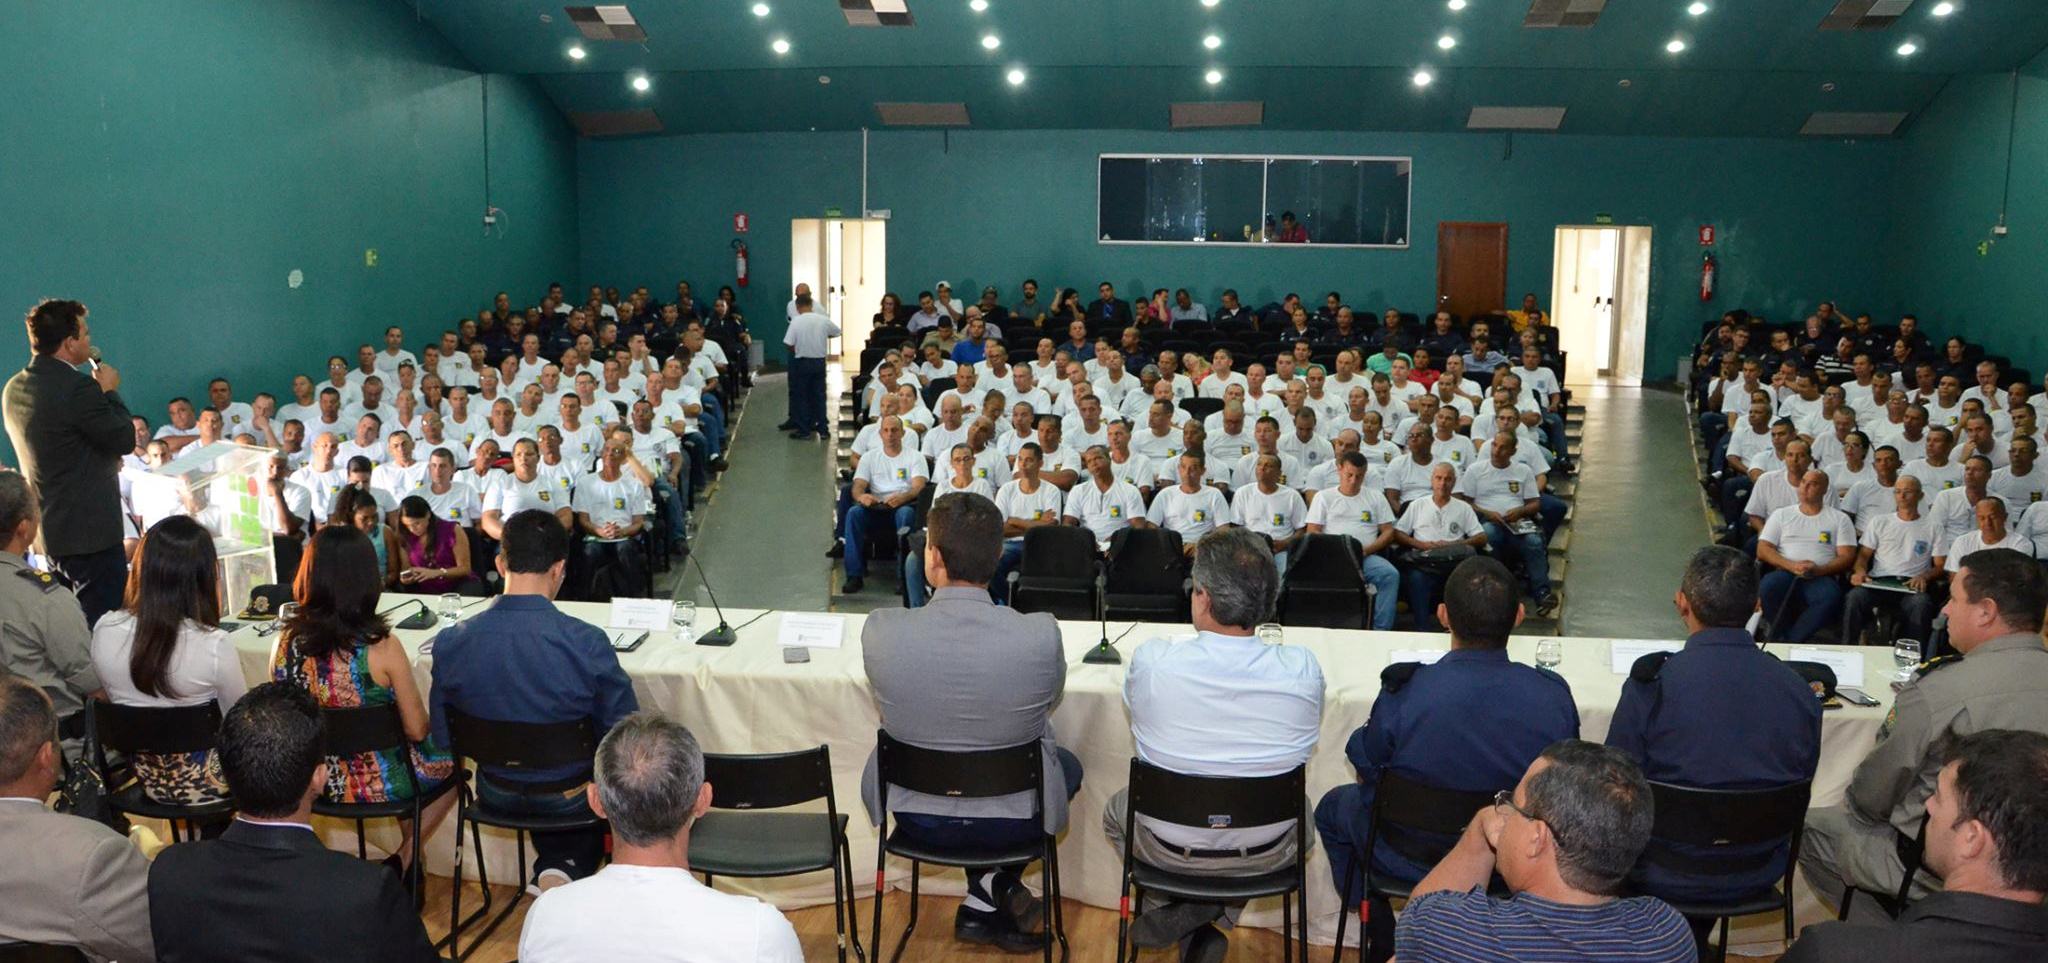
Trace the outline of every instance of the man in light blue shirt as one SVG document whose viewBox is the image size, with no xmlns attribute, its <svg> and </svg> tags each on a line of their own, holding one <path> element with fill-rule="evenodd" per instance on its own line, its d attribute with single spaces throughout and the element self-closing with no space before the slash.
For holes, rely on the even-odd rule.
<svg viewBox="0 0 2048 963">
<path fill-rule="evenodd" d="M 1255 777 L 1285 773 L 1306 762 L 1317 742 L 1324 691 L 1324 677 L 1314 655 L 1304 648 L 1266 645 L 1255 636 L 1255 627 L 1271 615 L 1279 576 L 1265 538 L 1240 527 L 1212 531 L 1197 544 L 1192 570 L 1191 614 L 1198 633 L 1191 639 L 1152 639 L 1133 652 L 1124 691 L 1138 757 L 1149 764 L 1188 775 Z M 1133 855 L 1149 865 L 1181 873 L 1231 875 L 1278 871 L 1294 864 L 1292 824 L 1223 829 L 1186 828 L 1142 819 L 1132 840 Z M 1164 948 L 1181 942 L 1184 959 L 1221 960 L 1228 941 L 1212 921 L 1233 920 L 1242 905 L 1167 902 L 1142 909 L 1131 935 L 1139 948 Z M 1119 791 L 1104 811 L 1104 826 L 1113 843 L 1122 846 L 1126 795 Z"/>
</svg>

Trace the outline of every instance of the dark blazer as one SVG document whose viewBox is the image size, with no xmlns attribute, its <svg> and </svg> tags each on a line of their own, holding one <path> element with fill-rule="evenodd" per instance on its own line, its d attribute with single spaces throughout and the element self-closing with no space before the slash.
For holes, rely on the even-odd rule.
<svg viewBox="0 0 2048 963">
<path fill-rule="evenodd" d="M 134 436 L 130 413 L 116 392 L 102 392 L 92 378 L 52 355 L 39 355 L 8 381 L 1 397 L 6 427 L 22 472 L 40 497 L 43 515 L 37 546 L 44 553 L 56 556 L 84 555 L 121 545 L 123 532 L 118 475 L 121 456 L 133 450 Z"/>
<path fill-rule="evenodd" d="M 217 839 L 175 845 L 161 852 L 150 868 L 148 885 L 151 921 L 158 961 L 299 961 L 327 963 L 342 961 L 428 961 L 437 959 L 411 899 L 396 874 L 380 864 L 326 849 L 315 834 L 299 827 L 260 825 L 237 820 Z"/>
<path fill-rule="evenodd" d="M 1979 894 L 1939 892 L 1912 903 L 1894 924 L 1879 926 L 1826 922 L 1807 927 L 1782 960 L 1786 963 L 1860 963 L 1897 960 L 1936 961 L 1943 963 L 2031 963 L 2048 958 L 2048 910 L 2037 904 L 2026 904 Z"/>
</svg>

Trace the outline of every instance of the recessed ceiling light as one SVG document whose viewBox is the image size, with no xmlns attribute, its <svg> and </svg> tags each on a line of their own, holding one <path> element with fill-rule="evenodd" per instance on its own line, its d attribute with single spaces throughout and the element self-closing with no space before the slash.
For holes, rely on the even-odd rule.
<svg viewBox="0 0 2048 963">
<path fill-rule="evenodd" d="M 831 82 L 829 75 L 824 75 L 820 74 L 818 78 L 818 83 L 821 85 L 829 85 Z"/>
<path fill-rule="evenodd" d="M 584 48 L 579 45 L 573 45 L 566 52 L 567 56 L 573 60 L 580 61 L 586 58 L 587 54 Z"/>
<path fill-rule="evenodd" d="M 1027 78 L 1026 72 L 1020 68 L 1013 68 L 1008 71 L 1006 78 L 1007 82 L 1013 86 L 1021 86 Z"/>
<path fill-rule="evenodd" d="M 1219 0 L 1201 0 L 1201 4 L 1206 7 L 1214 7 L 1218 5 Z"/>
<path fill-rule="evenodd" d="M 1412 78 L 1414 85 L 1418 87 L 1427 87 L 1433 82 L 1434 76 L 1427 68 L 1416 71 Z"/>
<path fill-rule="evenodd" d="M 987 50 L 994 50 L 998 48 L 1001 42 L 999 38 L 995 34 L 990 34 L 982 37 L 980 42 L 982 47 Z"/>
<path fill-rule="evenodd" d="M 1822 84 L 1820 89 L 1824 92 L 1834 92 L 1837 88 L 1837 83 L 1830 81 Z"/>
<path fill-rule="evenodd" d="M 1897 50 L 1898 55 L 1903 56 L 1911 56 L 1917 52 L 1919 48 L 1917 44 L 1911 41 L 1900 44 Z"/>
<path fill-rule="evenodd" d="M 780 55 L 789 53 L 792 45 L 785 39 L 778 38 L 772 42 L 771 48 L 775 53 Z"/>
<path fill-rule="evenodd" d="M 1696 17 L 1701 16 L 1708 12 L 1709 8 L 1708 4 L 1701 2 L 1694 2 L 1687 8 L 1687 12 L 1692 16 Z"/>
<path fill-rule="evenodd" d="M 1633 83 L 1631 79 L 1627 78 L 1624 78 L 1618 81 L 1618 86 L 1625 89 L 1631 88 Z"/>
<path fill-rule="evenodd" d="M 1204 37 L 1203 42 L 1203 46 L 1207 49 L 1213 50 L 1218 48 L 1222 45 L 1222 40 L 1220 36 L 1215 34 L 1209 34 Z"/>
<path fill-rule="evenodd" d="M 647 92 L 651 87 L 651 81 L 646 75 L 637 75 L 632 78 L 630 82 L 633 89 L 638 92 Z"/>
<path fill-rule="evenodd" d="M 1682 53 L 1687 47 L 1686 43 L 1683 39 L 1675 38 L 1666 43 L 1665 49 L 1670 53 L 1675 54 Z"/>
<path fill-rule="evenodd" d="M 1211 85 L 1216 85 L 1221 83 L 1223 79 L 1223 74 L 1220 70 L 1212 68 L 1205 73 L 1204 78 L 1207 83 Z"/>
<path fill-rule="evenodd" d="M 1944 2 L 1938 3 L 1932 9 L 1932 14 L 1937 17 L 1945 17 L 1951 15 L 1956 9 L 1954 2 Z"/>
<path fill-rule="evenodd" d="M 984 12 L 988 9 L 988 4 L 987 0 L 970 0 L 970 9 L 977 13 Z"/>
<path fill-rule="evenodd" d="M 758 17 L 765 17 L 769 15 L 771 11 L 770 6 L 765 3 L 755 3 L 751 9 L 753 14 Z"/>
<path fill-rule="evenodd" d="M 1448 8 L 1453 11 L 1461 11 L 1467 6 L 1467 0 L 1448 0 Z"/>
<path fill-rule="evenodd" d="M 1438 38 L 1437 45 L 1440 49 L 1447 50 L 1454 48 L 1457 44 L 1456 38 L 1447 34 Z"/>
</svg>

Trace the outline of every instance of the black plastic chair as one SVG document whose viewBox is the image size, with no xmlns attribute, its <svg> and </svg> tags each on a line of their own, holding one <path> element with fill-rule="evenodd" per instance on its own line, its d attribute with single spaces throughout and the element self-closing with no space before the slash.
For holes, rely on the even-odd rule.
<svg viewBox="0 0 2048 963">
<path fill-rule="evenodd" d="M 1277 895 L 1282 898 L 1283 961 L 1293 961 L 1297 942 L 1303 962 L 1307 961 L 1306 855 L 1308 850 L 1308 820 L 1305 802 L 1305 767 L 1299 766 L 1285 773 L 1259 777 L 1188 776 L 1132 759 L 1126 800 L 1119 895 L 1118 963 L 1135 953 L 1129 942 L 1132 905 L 1141 905 L 1146 890 L 1187 901 L 1230 903 Z M 1178 826 L 1208 829 L 1223 827 L 1260 827 L 1292 822 L 1295 850 L 1292 867 L 1263 873 L 1236 875 L 1198 875 L 1158 868 L 1134 857 L 1131 846 L 1142 816 Z M 1303 903 L 1298 919 L 1293 910 L 1295 893 L 1302 893 Z"/>
<path fill-rule="evenodd" d="M 1725 961 L 1730 917 L 1782 911 L 1787 947 L 1796 935 L 1792 894 L 1792 875 L 1797 863 L 1811 781 L 1754 791 L 1697 789 L 1652 781 L 1655 816 L 1651 840 L 1640 859 L 1644 863 L 1671 870 L 1706 877 L 1751 871 L 1776 862 L 1775 854 L 1728 856 L 1726 848 L 1757 848 L 1769 843 L 1786 843 L 1781 885 L 1749 899 L 1714 902 L 1664 899 L 1689 920 L 1719 921 L 1720 931 L 1716 959 Z M 1665 843 L 1709 850 L 1700 854 L 1675 852 Z"/>
<path fill-rule="evenodd" d="M 222 717 L 218 703 L 211 701 L 191 707 L 153 708 L 120 705 L 93 699 L 90 704 L 95 735 L 95 764 L 109 792 L 105 801 L 116 812 L 169 822 L 173 843 L 197 837 L 196 824 L 222 822 L 236 811 L 232 799 L 191 805 L 161 803 L 147 797 L 138 778 L 119 779 L 106 756 L 110 750 L 132 759 L 139 753 L 180 755 L 216 749 Z"/>
<path fill-rule="evenodd" d="M 1162 528 L 1126 528 L 1112 536 L 1106 557 L 1102 598 L 1103 618 L 1147 622 L 1184 623 L 1190 619 L 1188 586 L 1182 539 L 1178 533 Z"/>
<path fill-rule="evenodd" d="M 1069 948 L 1064 931 L 1056 837 L 1047 832 L 1034 842 L 1003 848 L 965 849 L 931 846 L 888 829 L 890 792 L 900 790 L 956 799 L 992 798 L 1030 792 L 1033 801 L 1030 818 L 1042 822 L 1045 808 L 1042 743 L 1038 740 L 1000 749 L 954 752 L 924 748 L 897 741 L 885 729 L 877 732 L 877 774 L 880 804 L 877 879 L 870 943 L 880 956 L 886 858 L 892 854 L 912 860 L 909 918 L 889 960 L 899 960 L 917 922 L 919 863 L 966 869 L 983 869 L 1042 861 L 1046 923 L 1042 958 L 1050 963 L 1055 938 L 1065 961 Z"/>
<path fill-rule="evenodd" d="M 1220 398 L 1196 397 L 1190 397 L 1179 402 L 1179 406 L 1191 419 L 1202 420 L 1211 415 L 1221 412 L 1224 406 L 1224 400 Z"/>
<path fill-rule="evenodd" d="M 599 739 L 590 718 L 561 723 L 532 723 L 489 720 L 473 717 L 449 706 L 447 718 L 451 747 L 460 768 L 452 781 L 459 780 L 455 852 L 449 933 L 436 947 L 447 946 L 454 961 L 465 959 L 459 943 L 460 933 L 489 912 L 492 900 L 483 850 L 481 826 L 513 830 L 517 843 L 519 873 L 525 873 L 527 835 L 532 832 L 603 828 L 604 821 L 594 816 L 535 816 L 503 811 L 480 800 L 470 782 L 471 775 L 483 779 L 482 769 L 525 770 L 590 765 Z M 479 884 L 483 894 L 483 906 L 464 919 L 460 913 L 463 866 L 462 830 L 466 822 L 477 853 Z M 516 910 L 525 894 L 521 890 L 471 943 L 471 953 Z M 573 784 L 540 784 L 521 787 L 535 793 L 567 791 Z M 473 771 L 462 765 L 463 759 L 479 767 Z M 578 786 L 588 780 L 579 777 L 572 782 Z"/>
<path fill-rule="evenodd" d="M 1276 605 L 1277 620 L 1285 625 L 1359 629 L 1367 628 L 1375 594 L 1373 587 L 1364 580 L 1360 566 L 1360 551 L 1356 542 L 1347 535 L 1309 534 L 1290 554 Z"/>
<path fill-rule="evenodd" d="M 0 943 L 0 963 L 85 963 L 89 958 L 81 951 L 73 947 L 42 944 L 12 943 Z"/>
<path fill-rule="evenodd" d="M 1340 906 L 1350 907 L 1357 893 L 1357 914 L 1361 929 L 1359 959 L 1364 960 L 1369 929 L 1368 906 L 1371 899 L 1407 899 L 1414 883 L 1373 874 L 1371 857 L 1383 836 L 1390 847 L 1411 861 L 1424 866 L 1435 866 L 1453 847 L 1476 811 L 1492 803 L 1495 792 L 1450 790 L 1422 784 L 1386 768 L 1377 781 L 1367 837 L 1353 862 L 1359 871 L 1344 882 Z M 1349 915 L 1340 911 L 1332 961 L 1341 961 Z M 1363 879 L 1363 894 L 1351 887 L 1354 879 Z"/>
<path fill-rule="evenodd" d="M 1085 528 L 1060 525 L 1041 525 L 1027 529 L 1017 569 L 1010 573 L 1009 601 L 1018 612 L 1048 612 L 1062 619 L 1083 620 L 1094 619 L 1098 611 L 1098 571 L 1093 534 Z"/>
<path fill-rule="evenodd" d="M 943 377 L 934 379 L 921 390 L 922 400 L 927 408 L 936 410 L 939 397 L 947 391 L 957 387 L 957 379 L 949 377 Z"/>
<path fill-rule="evenodd" d="M 424 905 L 424 873 L 422 859 L 422 808 L 452 791 L 457 781 L 452 777 L 423 791 L 410 764 L 412 743 L 404 730 L 402 717 L 395 703 L 355 708 L 322 708 L 321 717 L 330 757 L 345 757 L 374 752 L 398 752 L 409 764 L 393 776 L 398 784 L 391 787 L 403 797 L 385 802 L 338 802 L 323 797 L 314 801 L 314 814 L 355 821 L 358 857 L 366 860 L 365 822 L 370 819 L 411 819 L 413 827 L 410 879 L 417 904 Z"/>
<path fill-rule="evenodd" d="M 713 810 L 697 820 L 690 833 L 690 868 L 703 874 L 707 887 L 717 875 L 744 878 L 782 877 L 830 869 L 833 875 L 838 958 L 843 963 L 850 942 L 857 959 L 867 959 L 859 942 L 850 853 L 847 836 L 848 817 L 837 809 L 829 750 L 823 746 L 789 753 L 750 755 L 704 754 L 705 780 L 713 786 Z M 758 810 L 780 809 L 820 799 L 826 802 L 826 812 L 764 812 Z"/>
<path fill-rule="evenodd" d="M 1894 894 L 1870 893 L 1872 897 L 1889 916 L 1897 918 L 1910 903 L 1911 890 L 1916 877 L 1922 869 L 1927 823 L 1927 817 L 1923 816 L 1918 831 L 1910 840 L 1895 831 L 1895 842 L 1904 870 L 1900 886 Z M 1837 920 L 1846 921 L 1849 917 L 1852 899 L 1859 891 L 1856 887 L 1850 886 L 1845 889 Z"/>
</svg>

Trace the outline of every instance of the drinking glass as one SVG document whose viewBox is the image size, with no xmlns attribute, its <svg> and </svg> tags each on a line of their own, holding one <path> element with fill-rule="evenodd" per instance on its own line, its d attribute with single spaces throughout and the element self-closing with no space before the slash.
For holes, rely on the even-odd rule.
<svg viewBox="0 0 2048 963">
<path fill-rule="evenodd" d="M 1546 668 L 1554 668 L 1562 662 L 1562 642 L 1557 639 L 1545 638 L 1539 640 L 1536 646 L 1535 653 L 1536 665 Z"/>
<path fill-rule="evenodd" d="M 1279 645 L 1284 643 L 1284 630 L 1281 624 L 1274 622 L 1262 623 L 1257 628 L 1257 636 L 1265 645 Z"/>
<path fill-rule="evenodd" d="M 678 637 L 686 639 L 691 638 L 694 634 L 694 626 L 696 615 L 696 604 L 692 601 L 679 601 L 674 604 L 672 612 L 672 620 Z"/>
<path fill-rule="evenodd" d="M 440 600 L 439 615 L 444 621 L 453 622 L 460 620 L 464 604 L 463 596 L 458 593 L 442 593 Z"/>
<path fill-rule="evenodd" d="M 1893 656 L 1895 664 L 1898 668 L 1895 677 L 1900 682 L 1910 681 L 1913 677 L 1915 668 L 1923 658 L 1923 642 L 1915 639 L 1901 638 L 1896 640 L 1893 645 Z"/>
</svg>

